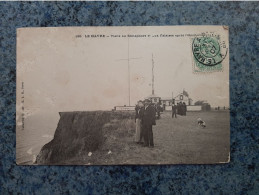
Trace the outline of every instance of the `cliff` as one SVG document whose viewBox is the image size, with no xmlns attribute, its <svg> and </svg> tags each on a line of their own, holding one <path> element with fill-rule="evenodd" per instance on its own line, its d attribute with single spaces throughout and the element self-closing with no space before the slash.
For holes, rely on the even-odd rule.
<svg viewBox="0 0 259 195">
<path fill-rule="evenodd" d="M 132 120 L 134 117 L 134 113 L 126 112 L 97 111 L 91 112 L 60 112 L 60 119 L 58 123 L 57 128 L 55 132 L 53 140 L 43 146 L 41 150 L 36 159 L 36 164 L 64 164 L 71 159 L 87 154 L 88 152 L 92 152 L 98 150 L 104 143 L 106 139 L 104 135 L 105 124 L 109 125 L 111 121 L 117 121 L 122 119 L 128 119 Z"/>
</svg>

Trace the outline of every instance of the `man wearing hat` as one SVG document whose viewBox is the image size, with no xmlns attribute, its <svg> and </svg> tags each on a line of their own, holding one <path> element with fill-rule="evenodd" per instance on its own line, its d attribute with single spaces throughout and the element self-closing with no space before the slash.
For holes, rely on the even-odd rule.
<svg viewBox="0 0 259 195">
<path fill-rule="evenodd" d="M 135 113 L 136 111 L 135 118 L 136 128 L 135 139 L 136 143 L 140 144 L 141 142 L 142 144 L 143 138 L 142 121 L 144 110 L 144 106 L 143 101 L 139 100 L 141 101 L 138 101 L 138 103 L 135 108 Z"/>
<path fill-rule="evenodd" d="M 147 99 L 143 102 L 145 102 L 145 107 L 142 122 L 143 127 L 144 145 L 142 146 L 149 147 L 154 147 L 153 134 L 152 129 L 152 125 L 155 125 L 156 123 L 155 118 L 156 112 L 154 106 L 151 105 L 151 101 L 148 99 Z"/>
</svg>

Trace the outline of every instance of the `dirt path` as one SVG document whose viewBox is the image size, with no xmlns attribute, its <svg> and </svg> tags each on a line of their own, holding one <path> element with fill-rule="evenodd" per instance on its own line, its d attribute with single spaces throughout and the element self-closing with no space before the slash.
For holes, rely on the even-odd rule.
<svg viewBox="0 0 259 195">
<path fill-rule="evenodd" d="M 150 148 L 144 147 L 134 142 L 134 137 L 125 137 L 122 139 L 118 139 L 114 138 L 114 143 L 107 149 L 98 152 L 91 157 L 85 157 L 85 164 L 91 163 L 92 164 L 166 164 L 190 164 L 192 163 L 197 164 L 221 162 L 225 162 L 228 160 L 229 138 L 229 116 L 228 112 L 193 112 L 187 113 L 187 116 L 180 116 L 176 119 L 171 117 L 171 113 L 165 111 L 162 115 L 160 120 L 157 120 L 157 125 L 153 127 L 154 142 L 155 146 L 154 148 Z M 206 121 L 207 126 L 206 128 L 202 128 L 197 125 L 197 118 L 200 117 Z M 107 151 L 111 151 L 109 155 Z"/>
</svg>

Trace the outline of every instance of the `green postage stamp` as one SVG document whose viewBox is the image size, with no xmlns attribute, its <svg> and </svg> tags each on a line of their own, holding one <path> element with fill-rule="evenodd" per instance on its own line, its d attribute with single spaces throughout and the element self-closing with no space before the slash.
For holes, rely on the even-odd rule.
<svg viewBox="0 0 259 195">
<path fill-rule="evenodd" d="M 222 63 L 227 55 L 228 51 L 227 45 L 225 41 L 220 39 L 222 38 L 218 35 L 217 35 L 211 34 L 213 35 L 204 35 L 200 37 L 198 37 L 192 38 L 192 47 L 193 65 L 193 69 L 194 73 L 198 73 L 203 72 L 207 73 L 223 71 L 223 67 Z"/>
</svg>

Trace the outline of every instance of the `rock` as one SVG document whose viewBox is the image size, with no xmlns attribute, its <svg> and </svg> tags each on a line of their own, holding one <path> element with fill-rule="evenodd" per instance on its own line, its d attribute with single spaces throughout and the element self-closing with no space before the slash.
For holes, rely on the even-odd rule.
<svg viewBox="0 0 259 195">
<path fill-rule="evenodd" d="M 60 112 L 60 119 L 57 128 L 55 132 L 54 137 L 50 142 L 43 146 L 40 152 L 37 156 L 36 163 L 39 164 L 61 164 L 67 160 L 80 155 L 78 154 L 86 153 L 97 150 L 102 143 L 103 139 L 102 132 L 102 126 L 110 120 L 110 112 L 105 112 L 94 112 Z"/>
<path fill-rule="evenodd" d="M 103 144 L 105 140 L 103 131 L 105 124 L 109 123 L 116 120 L 120 121 L 122 119 L 134 119 L 134 112 L 123 112 L 101 111 L 88 112 L 60 112 L 60 119 L 58 123 L 57 128 L 55 132 L 54 137 L 50 142 L 43 146 L 40 152 L 37 156 L 36 160 L 36 164 L 49 165 L 54 165 L 52 164 L 60 165 L 69 163 L 69 160 L 76 158 L 84 160 L 83 154 L 88 154 L 92 153 L 100 148 Z M 113 130 L 107 124 L 106 128 Z M 125 129 L 122 126 L 121 129 Z"/>
</svg>

